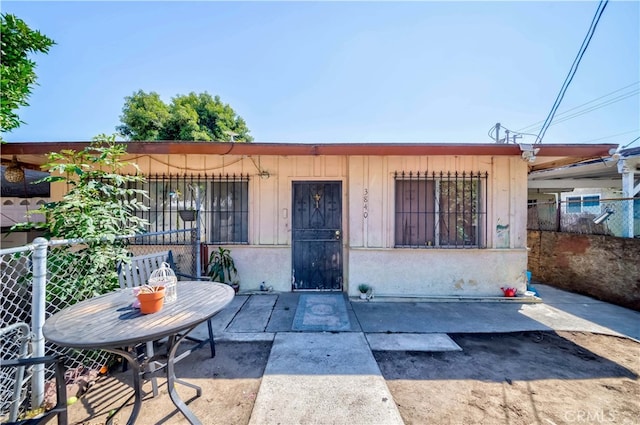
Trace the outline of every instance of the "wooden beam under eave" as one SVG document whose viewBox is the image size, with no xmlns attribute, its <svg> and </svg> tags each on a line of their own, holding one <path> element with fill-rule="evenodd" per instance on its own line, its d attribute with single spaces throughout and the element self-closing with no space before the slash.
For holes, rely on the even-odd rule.
<svg viewBox="0 0 640 425">
<path fill-rule="evenodd" d="M 554 160 L 549 162 L 545 162 L 540 164 L 536 164 L 529 166 L 529 172 L 540 171 L 562 167 L 600 158 L 601 157 L 567 157 Z"/>
<path fill-rule="evenodd" d="M 622 188 L 622 179 L 594 179 L 590 178 L 574 179 L 560 179 L 544 180 L 528 180 L 528 189 L 539 189 L 554 190 L 568 188 L 572 188 L 571 190 L 578 188 L 615 188 L 619 189 Z"/>
</svg>

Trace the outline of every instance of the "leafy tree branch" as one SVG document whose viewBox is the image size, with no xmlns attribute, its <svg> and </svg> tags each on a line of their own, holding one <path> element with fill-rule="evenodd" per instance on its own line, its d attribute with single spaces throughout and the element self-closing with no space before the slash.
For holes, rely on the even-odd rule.
<svg viewBox="0 0 640 425">
<path fill-rule="evenodd" d="M 28 106 L 28 100 L 32 87 L 36 82 L 37 77 L 35 71 L 36 63 L 28 57 L 33 53 L 48 53 L 49 48 L 56 43 L 36 30 L 30 29 L 24 21 L 11 14 L 1 14 L 0 19 L 0 29 L 1 33 L 0 42 L 0 81 L 0 131 L 4 133 L 19 127 L 22 123 L 16 110 L 23 106 Z"/>
<path fill-rule="evenodd" d="M 120 175 L 124 167 L 136 165 L 121 160 L 126 153 L 124 145 L 115 143 L 115 136 L 102 135 L 95 138 L 93 143 L 81 151 L 65 150 L 48 154 L 48 162 L 44 167 L 52 174 L 39 181 L 67 185 L 68 190 L 61 200 L 46 203 L 30 214 L 45 214 L 46 221 L 42 223 L 29 222 L 16 225 L 11 230 L 42 230 L 46 239 L 85 239 L 85 244 L 78 249 L 65 246 L 52 249 L 48 258 L 51 268 L 59 270 L 77 270 L 73 279 L 63 274 L 52 272 L 47 289 L 50 294 L 63 299 L 75 298 L 81 292 L 83 298 L 111 291 L 119 287 L 116 266 L 121 261 L 127 261 L 126 241 L 115 239 L 119 236 L 142 233 L 149 223 L 136 213 L 147 209 L 142 200 L 147 197 L 147 191 L 129 188 L 130 183 L 145 181 L 143 175 Z"/>
</svg>

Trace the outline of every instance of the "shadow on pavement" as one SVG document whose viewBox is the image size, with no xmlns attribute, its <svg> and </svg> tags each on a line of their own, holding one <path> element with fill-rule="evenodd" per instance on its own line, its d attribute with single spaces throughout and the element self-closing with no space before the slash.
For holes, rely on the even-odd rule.
<svg viewBox="0 0 640 425">
<path fill-rule="evenodd" d="M 638 379 L 638 375 L 626 367 L 599 355 L 553 332 L 521 332 L 510 334 L 458 334 L 450 335 L 463 351 L 435 353 L 421 352 L 373 352 L 385 379 L 444 380 L 470 380 L 502 382 L 554 379 L 571 380 L 602 378 L 628 378 L 634 380 Z"/>
</svg>

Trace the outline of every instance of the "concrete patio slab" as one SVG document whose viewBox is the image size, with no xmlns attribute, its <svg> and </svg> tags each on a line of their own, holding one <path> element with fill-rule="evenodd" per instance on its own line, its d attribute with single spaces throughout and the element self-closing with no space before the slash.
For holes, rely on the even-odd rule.
<svg viewBox="0 0 640 425">
<path fill-rule="evenodd" d="M 226 330 L 230 332 L 264 332 L 271 316 L 273 308 L 279 295 L 268 295 L 252 296 L 237 314 L 229 325 Z"/>
<path fill-rule="evenodd" d="M 353 308 L 362 328 L 365 333 L 483 333 L 552 330 L 551 327 L 521 313 L 523 304 L 507 303 L 467 303 L 451 302 L 447 303 L 417 302 L 400 303 L 390 302 L 378 302 L 376 303 L 352 303 Z M 529 304 L 526 306 L 537 306 L 542 304 Z"/>
<path fill-rule="evenodd" d="M 275 305 L 270 319 L 266 329 L 267 332 L 287 332 L 291 331 L 294 318 L 299 298 L 299 293 L 282 293 L 278 295 L 278 299 Z"/>
<path fill-rule="evenodd" d="M 239 332 L 225 332 L 221 334 L 214 334 L 214 338 L 216 342 L 269 342 L 273 341 L 275 337 L 275 333 L 271 332 L 247 332 L 243 333 Z"/>
<path fill-rule="evenodd" d="M 448 335 L 439 333 L 425 334 L 408 333 L 394 334 L 371 333 L 366 335 L 371 350 L 378 351 L 410 351 L 433 352 L 456 351 L 462 351 L 461 347 L 452 340 Z"/>
<path fill-rule="evenodd" d="M 546 285 L 536 284 L 536 288 L 543 294 L 545 305 L 577 318 L 599 326 L 594 332 L 627 336 L 640 342 L 640 312 L 602 301 L 586 296 L 572 293 Z M 554 325 L 560 330 L 576 330 L 567 327 L 561 322 Z M 575 319 L 568 324 L 577 324 Z"/>
<path fill-rule="evenodd" d="M 257 425 L 284 424 L 403 424 L 402 419 L 363 334 L 348 332 L 344 333 L 278 333 L 275 338 L 249 423 Z"/>
<path fill-rule="evenodd" d="M 230 304 L 211 319 L 213 333 L 216 340 L 218 335 L 222 334 L 247 301 L 250 296 L 242 295 L 236 295 Z M 190 334 L 191 337 L 202 339 L 208 339 L 208 330 L 207 323 L 205 322 L 197 326 Z"/>
</svg>

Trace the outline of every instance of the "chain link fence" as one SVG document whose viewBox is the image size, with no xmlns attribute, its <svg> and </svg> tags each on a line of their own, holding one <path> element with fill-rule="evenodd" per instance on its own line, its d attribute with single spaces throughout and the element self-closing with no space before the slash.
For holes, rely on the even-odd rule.
<svg viewBox="0 0 640 425">
<path fill-rule="evenodd" d="M 79 380 L 85 382 L 96 376 L 99 370 L 110 363 L 113 355 L 103 351 L 81 351 L 64 348 L 44 341 L 42 334 L 42 325 L 47 318 L 59 311 L 80 301 L 118 288 L 112 284 L 99 288 L 83 286 L 91 279 L 91 264 L 85 261 L 74 261 L 74 254 L 85 245 L 82 240 L 47 241 L 42 239 L 43 243 L 34 243 L 21 247 L 0 250 L 1 294 L 0 327 L 0 351 L 2 359 L 48 355 L 67 355 L 65 378 L 70 385 Z M 0 422 L 4 422 L 12 409 L 18 408 L 20 414 L 39 408 L 48 403 L 49 398 L 55 399 L 55 386 L 53 382 L 55 370 L 35 367 L 24 371 L 24 377 L 17 376 L 23 371 L 9 368 L 0 368 Z M 168 250 L 172 251 L 176 268 L 182 273 L 199 277 L 200 251 L 199 240 L 195 229 L 167 231 L 120 238 L 125 241 L 129 253 L 133 256 Z M 17 388 L 21 389 L 20 400 L 13 400 Z M 20 322 L 27 324 L 27 332 L 21 332 Z"/>
<path fill-rule="evenodd" d="M 540 230 L 597 235 L 607 235 L 621 237 L 640 237 L 640 198 L 612 199 L 592 199 L 581 198 L 555 202 L 529 202 L 528 207 L 528 230 Z"/>
</svg>

